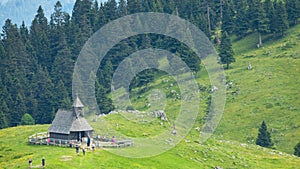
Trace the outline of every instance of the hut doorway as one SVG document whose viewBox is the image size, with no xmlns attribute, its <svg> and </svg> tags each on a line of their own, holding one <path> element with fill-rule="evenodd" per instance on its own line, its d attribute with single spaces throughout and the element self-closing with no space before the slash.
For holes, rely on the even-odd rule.
<svg viewBox="0 0 300 169">
<path fill-rule="evenodd" d="M 85 137 L 85 132 L 83 131 L 79 132 L 78 131 L 77 138 L 78 142 L 79 141 L 84 137 Z"/>
</svg>

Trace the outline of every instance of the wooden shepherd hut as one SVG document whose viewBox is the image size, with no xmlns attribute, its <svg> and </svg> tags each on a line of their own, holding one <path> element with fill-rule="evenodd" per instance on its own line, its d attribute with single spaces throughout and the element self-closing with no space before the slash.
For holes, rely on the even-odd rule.
<svg viewBox="0 0 300 169">
<path fill-rule="evenodd" d="M 70 140 L 81 140 L 82 137 L 91 137 L 93 132 L 93 128 L 92 128 L 84 117 L 84 106 L 78 97 L 77 96 L 72 106 L 72 111 L 59 109 L 57 112 L 52 124 L 48 130 L 50 137 L 51 138 L 55 139 Z"/>
</svg>

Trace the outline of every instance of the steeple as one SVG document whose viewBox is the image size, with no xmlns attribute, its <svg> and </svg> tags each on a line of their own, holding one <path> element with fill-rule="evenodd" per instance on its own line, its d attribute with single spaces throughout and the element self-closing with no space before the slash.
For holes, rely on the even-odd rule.
<svg viewBox="0 0 300 169">
<path fill-rule="evenodd" d="M 178 16 L 179 16 L 178 7 L 176 5 L 175 11 L 175 15 Z"/>
<path fill-rule="evenodd" d="M 82 116 L 82 117 L 84 116 L 84 112 L 83 110 L 84 106 L 80 100 L 78 96 L 76 96 L 76 100 L 75 98 L 73 105 L 72 106 L 74 115 L 77 117 Z"/>
</svg>

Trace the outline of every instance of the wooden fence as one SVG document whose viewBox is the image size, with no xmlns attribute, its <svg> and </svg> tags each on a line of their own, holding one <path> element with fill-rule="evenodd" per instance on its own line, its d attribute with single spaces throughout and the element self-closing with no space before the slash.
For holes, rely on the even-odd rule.
<svg viewBox="0 0 300 169">
<path fill-rule="evenodd" d="M 37 133 L 28 137 L 28 142 L 29 144 L 48 145 L 58 146 L 65 147 L 74 147 L 77 145 L 81 146 L 86 144 L 85 142 L 81 142 L 76 140 L 69 140 L 57 139 L 49 138 L 49 134 L 46 132 L 42 132 L 44 133 Z M 96 149 L 97 148 L 120 148 L 132 146 L 134 145 L 133 141 L 129 139 L 120 140 L 113 142 L 109 139 L 104 139 L 104 140 L 96 138 L 94 139 L 92 139 L 90 146 L 94 145 Z M 87 149 L 92 148 L 90 147 L 86 147 Z"/>
</svg>

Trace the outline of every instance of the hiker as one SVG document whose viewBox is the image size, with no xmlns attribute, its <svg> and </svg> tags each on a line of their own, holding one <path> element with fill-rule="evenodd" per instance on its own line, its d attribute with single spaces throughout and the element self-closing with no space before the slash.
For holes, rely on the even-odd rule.
<svg viewBox="0 0 300 169">
<path fill-rule="evenodd" d="M 90 147 L 90 144 L 91 140 L 89 136 L 87 139 L 87 146 Z"/>
<path fill-rule="evenodd" d="M 45 165 L 45 158 L 43 156 L 42 161 L 42 166 L 44 169 Z"/>
<path fill-rule="evenodd" d="M 82 151 L 84 156 L 85 156 L 85 152 L 86 152 L 85 148 L 83 146 Z"/>
<path fill-rule="evenodd" d="M 80 146 L 76 145 L 76 155 L 79 155 L 79 147 Z"/>
<path fill-rule="evenodd" d="M 115 136 L 113 136 L 112 139 L 112 144 L 116 143 L 115 142 Z"/>
<path fill-rule="evenodd" d="M 32 167 L 32 159 L 29 159 L 29 168 L 31 169 Z"/>
<path fill-rule="evenodd" d="M 92 151 L 96 150 L 95 149 L 95 144 L 93 142 L 92 147 Z"/>
</svg>

